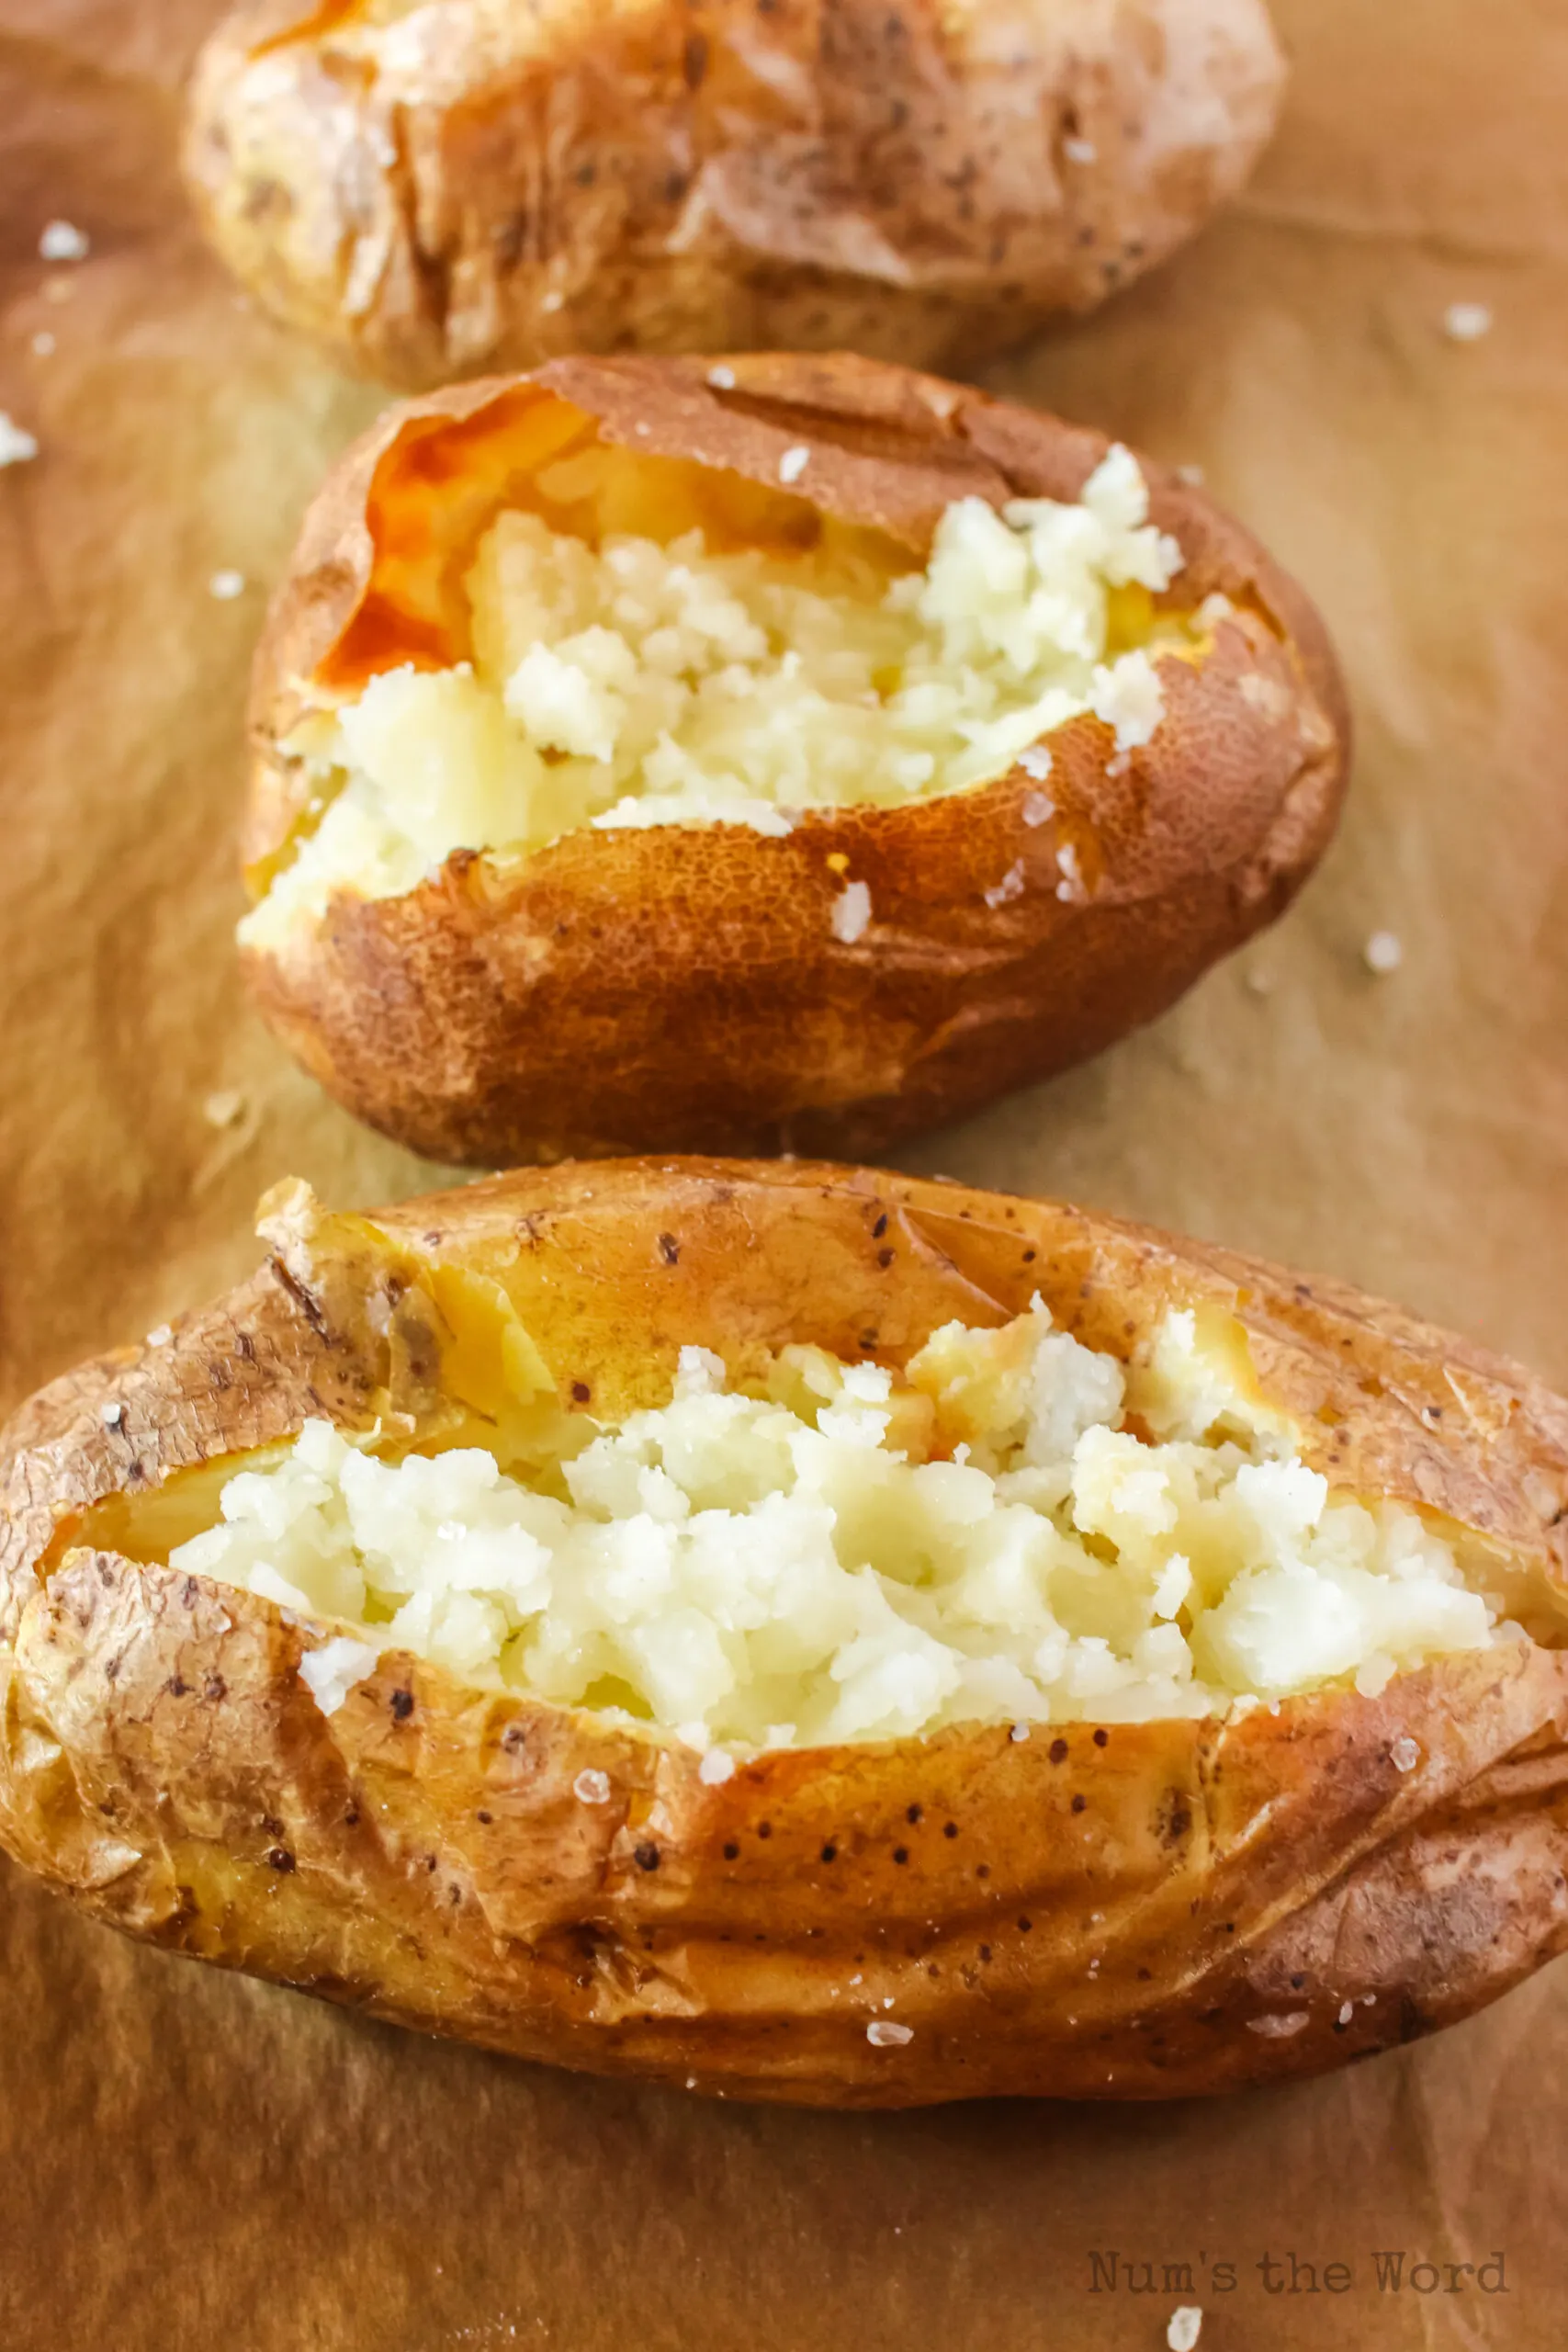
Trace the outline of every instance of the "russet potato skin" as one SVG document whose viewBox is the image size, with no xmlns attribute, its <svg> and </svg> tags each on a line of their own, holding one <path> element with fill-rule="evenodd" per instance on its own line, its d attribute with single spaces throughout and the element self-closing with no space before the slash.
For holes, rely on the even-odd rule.
<svg viewBox="0 0 1568 2352">
<path fill-rule="evenodd" d="M 859 1158 L 1086 1057 L 1164 1010 L 1211 964 L 1279 914 L 1323 853 L 1343 795 L 1350 730 L 1342 686 L 1323 625 L 1302 591 L 1201 490 L 1145 460 L 1153 519 L 1181 542 L 1185 566 L 1160 604 L 1188 612 L 1220 592 L 1234 604 L 1198 658 L 1160 658 L 1165 719 L 1150 744 L 1118 758 L 1110 728 L 1086 716 L 1051 734 L 1050 820 L 1031 824 L 1040 790 L 1021 767 L 991 785 L 902 807 L 807 810 L 781 839 L 733 825 L 576 831 L 521 862 L 460 851 L 406 896 L 375 900 L 342 894 L 280 947 L 244 951 L 259 1007 L 303 1064 L 357 1115 L 434 1159 L 484 1165 L 647 1150 L 821 1151 Z M 440 666 L 466 656 L 467 620 L 455 589 L 553 396 L 597 421 L 601 440 L 776 490 L 785 450 L 811 450 L 797 492 L 820 512 L 879 532 L 924 560 L 939 514 L 958 496 L 1075 498 L 1110 446 L 1105 436 L 904 368 L 842 356 L 761 355 L 724 363 L 732 383 L 715 387 L 704 360 L 579 359 L 439 394 L 391 413 L 341 462 L 311 509 L 256 658 L 252 698 L 253 775 L 243 848 L 254 893 L 271 877 L 311 787 L 279 743 L 298 719 L 408 659 Z M 870 927 L 853 943 L 834 936 L 831 909 L 850 879 L 870 890 Z"/>
<path fill-rule="evenodd" d="M 110 1354 L 40 1391 L 0 1440 L 0 1836 L 9 1851 L 96 1916 L 131 1933 L 406 2023 L 536 2059 L 765 2099 L 896 2107 L 988 2093 L 1160 2098 L 1311 2073 L 1453 2022 L 1568 1944 L 1568 1669 L 1562 1651 L 1524 1643 L 1431 1665 L 1368 1697 L 1331 1689 L 1224 1722 L 951 1729 L 929 1739 L 758 1754 L 710 1788 L 683 1747 L 388 1655 L 329 1719 L 298 1675 L 299 1655 L 327 1632 L 236 1589 L 135 1563 L 114 1548 L 114 1498 L 152 1494 L 177 1473 L 291 1434 L 310 1413 L 363 1428 L 379 1412 L 433 1413 L 442 1332 L 420 1275 L 435 1260 L 504 1280 L 565 1403 L 608 1417 L 666 1396 L 680 1343 L 714 1347 L 737 1375 L 791 1339 L 901 1363 L 942 1320 L 999 1321 L 1042 1293 L 1063 1325 L 1124 1356 L 1169 1304 L 1219 1306 L 1243 1324 L 1261 1396 L 1300 1422 L 1305 1456 L 1338 1487 L 1423 1508 L 1561 1589 L 1568 1569 L 1568 1407 L 1522 1371 L 1353 1291 L 1066 1207 L 828 1165 L 649 1161 L 525 1171 L 367 1217 L 323 1217 L 305 1197 L 274 1215 L 270 1262 L 223 1303 L 182 1319 L 167 1343 Z M 584 1767 L 608 1776 L 609 1802 L 585 1804 L 572 1787 Z M 911 2029 L 896 2047 L 866 2041 L 874 2018 Z"/>
<path fill-rule="evenodd" d="M 1062 0 L 1021 13 L 984 0 L 959 11 L 919 0 L 747 0 L 725 9 L 653 0 L 552 0 L 540 9 L 455 0 L 374 25 L 362 0 L 244 0 L 210 37 L 193 74 L 185 140 L 185 175 L 209 238 L 234 272 L 279 318 L 323 340 L 352 364 L 406 390 L 576 351 L 852 347 L 916 363 L 973 366 L 1057 313 L 1086 311 L 1173 251 L 1242 186 L 1274 127 L 1285 71 L 1263 0 Z"/>
</svg>

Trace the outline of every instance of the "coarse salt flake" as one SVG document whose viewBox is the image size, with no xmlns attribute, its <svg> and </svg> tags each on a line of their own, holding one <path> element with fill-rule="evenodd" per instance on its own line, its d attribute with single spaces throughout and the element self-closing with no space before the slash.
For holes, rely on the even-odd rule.
<svg viewBox="0 0 1568 2352">
<path fill-rule="evenodd" d="M 1390 1759 L 1401 1773 L 1407 1773 L 1415 1770 L 1420 1759 L 1420 1752 L 1417 1743 L 1408 1736 L 1401 1736 L 1393 1742 L 1390 1750 Z"/>
<path fill-rule="evenodd" d="M 1170 2352 L 1193 2352 L 1199 2341 L 1202 2322 L 1202 2308 L 1193 2305 L 1183 2305 L 1177 2308 L 1172 2313 L 1167 2327 L 1166 2340 Z"/>
<path fill-rule="evenodd" d="M 877 2048 L 905 2046 L 913 2040 L 913 2029 L 885 2018 L 869 2022 L 865 2030 L 867 2042 Z"/>
<path fill-rule="evenodd" d="M 574 1793 L 582 1804 L 596 1805 L 606 1804 L 610 1800 L 611 1787 L 609 1777 L 604 1770 L 589 1768 L 579 1772 L 572 1784 Z"/>
<path fill-rule="evenodd" d="M 1099 149 L 1092 141 L 1079 136 L 1072 136 L 1063 140 L 1063 154 L 1072 163 L 1086 165 L 1092 164 L 1098 161 Z"/>
<path fill-rule="evenodd" d="M 1023 894 L 1025 888 L 1024 865 L 1021 859 L 1013 864 L 998 883 L 985 891 L 983 895 L 986 905 L 993 909 L 1014 900 Z"/>
<path fill-rule="evenodd" d="M 697 1777 L 703 1784 L 712 1786 L 724 1784 L 733 1777 L 736 1769 L 733 1757 L 722 1747 L 711 1747 L 705 1753 L 698 1767 Z"/>
<path fill-rule="evenodd" d="M 1076 847 L 1071 842 L 1064 842 L 1057 849 L 1057 862 L 1063 879 L 1057 884 L 1056 896 L 1062 901 L 1069 901 L 1082 892 L 1082 874 Z"/>
<path fill-rule="evenodd" d="M 852 881 L 834 901 L 830 912 L 830 925 L 834 937 L 842 944 L 852 944 L 860 940 L 871 922 L 871 899 L 868 886 L 861 881 Z"/>
<path fill-rule="evenodd" d="M 1053 755 L 1048 748 L 1040 742 L 1029 746 L 1020 754 L 1018 764 L 1023 773 L 1038 783 L 1043 783 L 1049 779 L 1054 768 Z"/>
<path fill-rule="evenodd" d="M 810 448 L 806 445 L 798 444 L 793 446 L 783 453 L 778 462 L 778 478 L 783 484 L 793 484 L 801 478 L 810 459 Z"/>
<path fill-rule="evenodd" d="M 168 1345 L 172 1341 L 173 1332 L 172 1326 L 166 1322 L 159 1325 L 146 1334 L 146 1345 L 154 1348 L 161 1348 Z"/>
<path fill-rule="evenodd" d="M 1354 2015 L 1354 2002 L 1348 2000 L 1342 2004 L 1337 2015 L 1337 2022 L 1342 2027 L 1348 2026 Z"/>
<path fill-rule="evenodd" d="M 214 600 L 223 602 L 237 600 L 243 593 L 247 583 L 243 573 L 235 569 L 226 568 L 218 570 L 211 574 L 208 583 L 209 593 Z"/>
<path fill-rule="evenodd" d="M 1448 339 L 1460 343 L 1471 343 L 1483 338 L 1492 328 L 1493 314 L 1489 305 L 1477 301 L 1457 301 L 1449 305 L 1444 314 L 1443 328 Z"/>
<path fill-rule="evenodd" d="M 1055 814 L 1055 804 L 1045 793 L 1033 790 L 1024 797 L 1020 811 L 1024 824 L 1032 829 L 1045 824 Z"/>
<path fill-rule="evenodd" d="M 1028 1741 L 1031 1736 L 1031 1727 L 1027 1723 L 1016 1722 L 1010 1726 L 1010 1738 L 1013 1744 L 1021 1744 Z"/>
<path fill-rule="evenodd" d="M 244 1110 L 244 1097 L 236 1090 L 220 1090 L 209 1094 L 203 1102 L 202 1110 L 204 1120 L 215 1128 L 223 1129 L 237 1124 Z"/>
<path fill-rule="evenodd" d="M 547 313 L 556 313 L 564 307 L 565 298 L 564 292 L 559 288 L 554 288 L 547 290 L 541 299 L 541 310 Z"/>
<path fill-rule="evenodd" d="M 723 390 L 734 390 L 737 379 L 733 369 L 727 365 L 717 365 L 708 370 L 707 382 L 712 388 Z"/>
<path fill-rule="evenodd" d="M 57 219 L 47 223 L 40 235 L 39 246 L 39 257 L 50 262 L 74 262 L 85 259 L 90 252 L 90 239 L 86 233 L 71 222 Z"/>
<path fill-rule="evenodd" d="M 39 456 L 39 443 L 34 435 L 16 424 L 7 413 L 0 411 L 0 468 L 30 461 Z"/>
<path fill-rule="evenodd" d="M 1288 2038 L 1303 2030 L 1310 2022 L 1309 2013 L 1303 2009 L 1286 2013 L 1271 2013 L 1247 2021 L 1248 2030 L 1265 2038 Z"/>
<path fill-rule="evenodd" d="M 100 1418 L 104 1426 L 108 1429 L 117 1428 L 122 1420 L 125 1409 L 123 1404 L 118 1401 L 111 1401 L 104 1405 L 101 1409 Z"/>
<path fill-rule="evenodd" d="M 1403 945 L 1397 934 L 1389 930 L 1378 930 L 1369 937 L 1363 949 L 1363 959 L 1369 970 L 1379 977 L 1392 975 L 1401 967 L 1404 956 Z"/>
</svg>

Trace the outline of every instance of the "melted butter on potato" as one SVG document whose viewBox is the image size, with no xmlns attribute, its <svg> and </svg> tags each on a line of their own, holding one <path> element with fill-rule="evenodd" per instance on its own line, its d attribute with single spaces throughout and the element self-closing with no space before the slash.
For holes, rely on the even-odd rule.
<svg viewBox="0 0 1568 2352">
<path fill-rule="evenodd" d="M 1154 652 L 1193 650 L 1192 624 L 1153 605 L 1181 568 L 1176 542 L 1148 524 L 1146 486 L 1131 454 L 1114 447 L 1074 503 L 1018 500 L 999 512 L 976 496 L 947 506 L 924 570 L 908 568 L 871 533 L 813 526 L 808 543 L 789 544 L 794 502 L 719 477 L 745 511 L 723 514 L 711 481 L 695 523 L 684 468 L 594 447 L 568 450 L 536 476 L 533 505 L 505 507 L 485 533 L 466 580 L 472 660 L 434 671 L 406 663 L 374 675 L 353 698 L 303 719 L 282 748 L 310 769 L 323 814 L 241 930 L 250 944 L 275 944 L 341 890 L 366 899 L 401 896 L 462 848 L 515 859 L 578 828 L 724 822 L 784 833 L 796 810 L 862 804 L 896 808 L 998 779 L 1055 729 L 1091 710 L 1112 727 L 1118 756 L 1152 740 L 1164 711 Z"/>
<path fill-rule="evenodd" d="M 1374 1692 L 1397 1671 L 1445 1652 L 1482 1648 L 1506 1634 L 1447 1544 L 1409 1509 L 1339 1496 L 1298 1457 L 1292 1425 L 1257 1399 L 1238 1326 L 1207 1310 L 1168 1311 L 1130 1366 L 1056 1329 L 1043 1306 L 991 1331 L 948 1324 L 911 1358 L 904 1374 L 787 1345 L 743 1388 L 730 1387 L 718 1357 L 686 1347 L 670 1401 L 606 1424 L 565 1411 L 500 1287 L 482 1283 L 441 1303 L 454 1337 L 443 1374 L 459 1412 L 433 1451 L 390 1455 L 313 1420 L 289 1448 L 226 1481 L 216 1522 L 174 1549 L 170 1563 L 335 1623 L 341 1638 L 412 1649 L 474 1681 L 525 1689 L 554 1702 L 622 1713 L 702 1744 L 805 1744 L 916 1735 L 950 1723 L 1201 1717 L 1346 1678 Z"/>
</svg>

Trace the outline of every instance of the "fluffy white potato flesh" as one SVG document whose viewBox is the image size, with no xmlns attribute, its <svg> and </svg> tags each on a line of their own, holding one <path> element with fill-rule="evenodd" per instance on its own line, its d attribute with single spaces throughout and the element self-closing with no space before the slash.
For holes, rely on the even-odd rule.
<svg viewBox="0 0 1568 2352">
<path fill-rule="evenodd" d="M 468 580 L 474 660 L 452 670 L 391 669 L 350 700 L 302 721 L 282 749 L 305 762 L 319 793 L 320 819 L 241 930 L 253 944 L 275 944 L 297 920 L 318 918 L 335 891 L 374 898 L 405 894 L 459 848 L 520 857 L 578 828 L 727 822 L 778 834 L 803 810 L 863 802 L 892 808 L 997 779 L 1019 763 L 1043 786 L 1051 765 L 1041 739 L 1089 710 L 1112 727 L 1118 758 L 1152 739 L 1164 711 L 1154 652 L 1193 647 L 1192 623 L 1151 606 L 1180 571 L 1180 548 L 1147 521 L 1147 491 L 1135 459 L 1114 447 L 1074 503 L 956 501 L 941 518 L 926 568 L 890 575 L 852 548 L 711 549 L 698 528 L 670 540 L 612 531 L 592 545 L 520 508 L 503 511 L 483 538 Z"/>
<path fill-rule="evenodd" d="M 1123 1721 L 1214 1714 L 1341 1679 L 1371 1692 L 1422 1659 L 1511 1637 L 1497 1597 L 1472 1588 L 1453 1550 L 1410 1510 L 1336 1494 L 1300 1458 L 1291 1426 L 1253 1401 L 1226 1351 L 1185 1312 L 1168 1313 L 1151 1347 L 1128 1368 L 1056 1329 L 1040 1305 L 998 1330 L 941 1329 L 899 1375 L 806 1348 L 784 1349 L 752 1394 L 730 1391 L 719 1359 L 687 1348 L 671 1402 L 609 1426 L 559 1415 L 547 1455 L 507 1464 L 474 1446 L 391 1459 L 313 1421 L 284 1453 L 226 1482 L 220 1522 L 173 1551 L 172 1565 L 245 1588 L 339 1627 L 312 1687 L 330 1708 L 383 1645 L 414 1650 L 477 1683 L 519 1688 L 558 1703 L 620 1712 L 705 1747 L 884 1739 L 960 1722 Z"/>
</svg>

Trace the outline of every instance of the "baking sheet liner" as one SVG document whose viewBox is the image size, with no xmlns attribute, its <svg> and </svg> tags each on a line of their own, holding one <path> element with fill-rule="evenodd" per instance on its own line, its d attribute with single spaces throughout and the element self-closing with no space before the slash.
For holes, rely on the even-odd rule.
<svg viewBox="0 0 1568 2352">
<path fill-rule="evenodd" d="M 1158 2347 L 1178 2302 L 1203 2307 L 1202 2352 L 1558 2347 L 1568 2336 L 1562 2185 L 1568 2173 L 1568 1973 L 1561 1965 L 1455 2033 L 1314 2086 L 1148 2110 L 1010 2105 L 876 2118 L 767 2112 L 576 2079 L 423 2041 L 120 1942 L 0 1866 L 0 2343 L 9 2351 L 432 2352 L 515 2344 L 659 2352 Z M 1205 476 L 1317 594 L 1347 658 L 1360 733 L 1351 811 L 1326 867 L 1294 912 L 1154 1028 L 1091 1067 L 923 1144 L 908 1164 L 1017 1189 L 1061 1192 L 1352 1277 L 1518 1353 L 1568 1384 L 1568 611 L 1561 543 L 1568 492 L 1568 19 L 1531 0 L 1279 0 L 1297 73 L 1282 137 L 1240 209 L 1121 303 L 992 371 L 993 386 L 1105 425 Z M 380 402 L 259 318 L 197 249 L 172 170 L 179 80 L 219 0 L 0 0 L 0 406 L 39 438 L 40 457 L 0 474 L 0 1401 L 245 1272 L 254 1196 L 287 1170 L 344 1203 L 419 1190 L 430 1171 L 349 1123 L 291 1068 L 243 1007 L 230 956 L 242 704 L 249 643 L 320 469 Z M 90 232 L 85 262 L 43 263 L 38 235 L 57 216 Z M 1444 334 L 1450 303 L 1489 304 L 1493 331 L 1470 344 Z M 1376 978 L 1361 954 L 1374 931 L 1399 938 L 1400 969 Z"/>
</svg>

